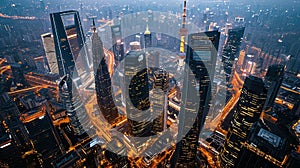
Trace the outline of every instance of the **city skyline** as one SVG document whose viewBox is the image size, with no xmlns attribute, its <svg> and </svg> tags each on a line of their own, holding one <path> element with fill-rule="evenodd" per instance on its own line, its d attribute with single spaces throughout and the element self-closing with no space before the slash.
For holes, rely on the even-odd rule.
<svg viewBox="0 0 300 168">
<path fill-rule="evenodd" d="M 136 167 L 166 167 L 170 168 L 205 167 L 217 168 L 244 167 L 297 167 L 300 162 L 300 65 L 299 16 L 300 3 L 296 1 L 288 1 L 283 5 L 278 1 L 201 1 L 149 1 L 145 0 L 123 1 L 75 1 L 71 3 L 65 0 L 59 1 L 42 0 L 29 2 L 13 0 L 6 0 L 0 7 L 0 167 Z"/>
</svg>

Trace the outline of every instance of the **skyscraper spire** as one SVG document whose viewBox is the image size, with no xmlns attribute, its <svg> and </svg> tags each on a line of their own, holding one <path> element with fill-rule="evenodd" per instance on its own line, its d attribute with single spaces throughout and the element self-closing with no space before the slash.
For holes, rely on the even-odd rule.
<svg viewBox="0 0 300 168">
<path fill-rule="evenodd" d="M 148 23 L 147 23 L 145 32 L 143 33 L 146 34 L 151 34 L 150 30 L 149 29 Z"/>
<path fill-rule="evenodd" d="M 93 24 L 92 28 L 94 33 L 96 32 L 96 28 L 94 18 L 93 19 Z"/>
</svg>

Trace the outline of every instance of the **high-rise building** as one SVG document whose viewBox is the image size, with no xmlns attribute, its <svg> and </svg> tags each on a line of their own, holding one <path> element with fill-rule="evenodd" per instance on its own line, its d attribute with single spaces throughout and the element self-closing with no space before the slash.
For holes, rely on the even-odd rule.
<svg viewBox="0 0 300 168">
<path fill-rule="evenodd" d="M 282 134 L 282 130 L 274 124 L 268 123 L 262 123 L 262 121 L 257 121 L 259 122 L 254 123 L 247 137 L 247 141 L 244 144 L 240 152 L 240 154 L 237 160 L 237 163 L 235 167 L 251 168 L 252 167 L 270 167 L 274 168 L 278 167 L 278 168 L 285 164 L 286 156 L 288 153 L 288 138 Z"/>
<path fill-rule="evenodd" d="M 152 109 L 152 115 L 156 118 L 153 120 L 153 124 L 152 133 L 155 134 L 162 132 L 166 129 L 167 110 L 168 102 L 168 98 L 169 78 L 169 74 L 165 71 L 161 69 L 156 69 L 152 71 L 154 78 L 153 80 L 154 82 L 151 96 L 150 97 L 151 103 L 152 101 L 152 106 L 151 111 Z"/>
<path fill-rule="evenodd" d="M 96 74 L 96 73 L 102 58 L 106 57 L 105 56 L 103 48 L 103 44 L 101 39 L 98 35 L 98 34 L 94 19 L 93 20 L 93 25 L 92 30 L 93 28 L 92 43 L 92 50 L 93 68 L 95 76 Z"/>
<path fill-rule="evenodd" d="M 226 78 L 226 83 L 228 87 L 230 86 L 233 68 L 234 65 L 238 56 L 240 48 L 240 44 L 241 44 L 244 33 L 245 27 L 241 28 L 229 29 L 227 38 L 223 51 L 222 56 L 222 60 L 225 74 Z M 231 93 L 229 92 L 228 92 L 226 97 L 226 101 L 228 101 L 231 97 Z"/>
<path fill-rule="evenodd" d="M 248 76 L 245 80 L 244 86 L 243 86 L 241 94 L 234 113 L 233 119 L 229 128 L 226 138 L 224 146 L 219 156 L 220 158 L 220 167 L 235 167 L 237 163 L 236 163 L 241 151 L 243 144 L 246 140 L 248 134 L 253 123 L 259 120 L 260 115 L 262 112 L 263 108 L 267 95 L 267 91 L 264 85 L 263 80 L 257 77 L 253 76 Z"/>
<path fill-rule="evenodd" d="M 0 145 L 1 149 L 0 152 L 1 160 L 6 162 L 10 167 L 21 167 L 26 165 L 26 158 L 22 158 L 22 156 L 25 152 L 33 150 L 32 149 L 29 138 L 26 130 L 24 126 L 20 120 L 20 113 L 17 106 L 13 101 L 8 95 L 7 93 L 0 93 L 0 122 L 1 120 L 0 129 L 1 132 L 0 137 Z"/>
<path fill-rule="evenodd" d="M 111 26 L 112 37 L 112 41 L 113 51 L 115 58 L 117 62 L 121 61 L 124 57 L 125 52 L 124 51 L 124 44 L 122 40 L 121 26 L 120 24 L 116 24 L 116 25 Z"/>
<path fill-rule="evenodd" d="M 63 105 L 66 109 L 71 121 L 71 123 L 74 128 L 75 133 L 79 135 L 83 135 L 85 131 L 84 129 L 88 129 L 90 126 L 90 122 L 84 106 L 80 98 L 77 90 L 75 86 L 80 84 L 82 82 L 79 80 L 73 81 L 73 79 L 78 79 L 79 75 L 81 75 L 87 70 L 90 63 L 87 50 L 84 45 L 85 41 L 85 37 L 82 28 L 78 11 L 63 11 L 65 12 L 53 13 L 50 14 L 50 18 L 52 26 L 55 48 L 59 72 L 61 79 L 59 86 L 60 90 L 60 97 L 63 103 Z"/>
<path fill-rule="evenodd" d="M 91 123 L 88 115 L 84 105 L 82 101 L 79 96 L 79 94 L 72 79 L 67 75 L 66 75 L 60 80 L 59 85 L 59 93 L 63 106 L 67 111 L 67 114 L 69 118 L 75 134 L 80 136 L 83 135 L 89 131 L 90 131 L 91 127 Z M 74 89 L 72 89 L 68 88 L 70 87 Z"/>
<path fill-rule="evenodd" d="M 220 33 L 216 31 L 210 32 L 190 34 L 188 38 L 188 43 L 186 63 L 182 95 L 182 102 L 183 106 L 180 110 L 178 132 L 177 138 L 179 142 L 177 143 L 175 152 L 172 158 L 173 167 L 196 167 L 197 162 L 196 158 L 199 136 L 209 109 L 211 89 L 215 68 L 216 61 L 219 42 Z"/>
<path fill-rule="evenodd" d="M 61 146 L 61 142 L 57 133 L 53 125 L 49 115 L 47 111 L 47 107 L 44 105 L 37 108 L 33 109 L 26 113 L 23 113 L 20 117 L 20 119 L 25 126 L 28 132 L 30 140 L 31 140 L 35 150 L 40 154 L 43 161 L 43 165 L 49 165 L 53 159 L 57 156 L 61 155 L 64 150 L 65 149 Z"/>
<path fill-rule="evenodd" d="M 152 35 L 149 29 L 149 27 L 147 23 L 146 29 L 144 33 L 144 39 L 145 45 L 144 43 L 145 47 L 145 48 L 152 47 Z"/>
<path fill-rule="evenodd" d="M 93 20 L 93 29 L 94 31 L 92 37 L 92 46 L 93 58 L 93 62 L 95 77 L 95 83 L 97 98 L 98 105 L 104 117 L 109 123 L 113 123 L 118 117 L 118 111 L 116 105 L 114 104 L 114 100 L 112 94 L 112 90 L 111 86 L 112 86 L 110 75 L 106 61 L 103 48 L 103 44 L 101 40 L 96 31 L 95 23 Z"/>
<path fill-rule="evenodd" d="M 127 53 L 125 61 L 125 88 L 129 88 L 125 90 L 126 102 L 126 107 L 127 117 L 131 127 L 134 137 L 146 137 L 151 135 L 152 126 L 151 115 L 149 111 L 150 106 L 149 95 L 148 73 L 145 54 L 143 51 L 131 51 Z M 144 142 L 135 142 L 138 149 Z"/>
<path fill-rule="evenodd" d="M 52 27 L 54 42 L 59 74 L 62 77 L 67 74 L 75 78 L 82 74 L 87 69 L 90 62 L 87 50 L 85 46 L 85 38 L 80 20 L 78 11 L 66 11 L 62 12 L 56 13 L 51 13 L 50 16 Z"/>
<path fill-rule="evenodd" d="M 274 103 L 275 99 L 280 88 L 281 84 L 283 80 L 284 74 L 284 66 L 282 65 L 273 65 L 269 66 L 265 79 L 266 87 L 268 91 L 267 97 L 264 108 L 267 110 L 267 109 L 272 107 Z"/>
<path fill-rule="evenodd" d="M 46 34 L 42 34 L 41 36 L 47 60 L 49 66 L 50 72 L 54 73 L 59 74 L 57 60 L 55 53 L 54 41 L 53 36 L 51 33 L 44 33 Z"/>
</svg>

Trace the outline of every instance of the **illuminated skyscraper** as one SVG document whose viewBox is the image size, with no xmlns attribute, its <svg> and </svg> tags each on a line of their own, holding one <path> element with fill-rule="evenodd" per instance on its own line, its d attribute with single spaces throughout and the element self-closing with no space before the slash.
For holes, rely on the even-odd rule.
<svg viewBox="0 0 300 168">
<path fill-rule="evenodd" d="M 234 28 L 236 29 L 231 29 L 228 31 L 228 35 L 226 43 L 223 50 L 222 56 L 222 60 L 225 74 L 226 78 L 226 83 L 228 87 L 230 86 L 232 74 L 233 67 L 235 63 L 239 53 L 240 47 L 244 33 L 245 28 Z M 231 93 L 229 92 L 227 92 L 226 101 L 228 101 L 231 97 Z"/>
<path fill-rule="evenodd" d="M 48 63 L 50 70 L 50 72 L 54 73 L 59 74 L 57 60 L 55 53 L 54 41 L 53 36 L 51 33 L 45 33 L 47 34 L 42 34 L 41 36 L 44 48 L 44 49 Z"/>
<path fill-rule="evenodd" d="M 269 66 L 265 79 L 266 88 L 268 91 L 267 97 L 264 108 L 267 109 L 272 107 L 274 103 L 275 99 L 280 88 L 281 84 L 283 80 L 284 74 L 284 66 L 282 65 L 272 65 L 270 66 Z"/>
<path fill-rule="evenodd" d="M 173 156 L 172 161 L 174 167 L 197 167 L 197 162 L 196 158 L 199 136 L 200 132 L 202 128 L 207 114 L 209 110 L 209 106 L 211 90 L 211 82 L 213 79 L 219 42 L 220 33 L 216 31 L 211 31 L 213 32 L 197 33 L 189 35 L 188 39 L 188 43 L 186 63 L 182 95 L 182 103 L 183 105 L 180 110 L 178 132 L 177 138 L 179 141 L 176 146 L 175 152 Z"/>
<path fill-rule="evenodd" d="M 169 75 L 166 71 L 159 69 L 156 70 L 155 69 L 153 73 L 154 77 L 154 81 L 152 93 L 152 96 L 149 96 L 153 99 L 150 99 L 152 103 L 152 114 L 155 118 L 153 122 L 153 124 L 152 133 L 155 134 L 161 132 L 163 132 L 166 128 L 167 111 L 168 95 L 169 79 Z"/>
<path fill-rule="evenodd" d="M 89 61 L 88 53 L 84 45 L 85 41 L 85 37 L 82 28 L 78 11 L 66 11 L 64 12 L 54 13 L 50 14 L 50 18 L 52 26 L 55 48 L 59 72 L 61 79 L 59 86 L 60 90 L 60 97 L 66 109 L 71 121 L 71 123 L 74 128 L 75 134 L 81 135 L 86 131 L 83 129 L 88 129 L 90 122 L 84 106 L 80 98 L 77 90 L 75 86 L 80 84 L 82 82 L 79 80 L 73 81 L 73 79 L 78 79 L 78 75 L 80 75 L 85 72 L 86 69 L 88 69 Z"/>
<path fill-rule="evenodd" d="M 126 107 L 127 117 L 132 129 L 133 135 L 136 137 L 146 137 L 151 135 L 152 124 L 150 111 L 146 111 L 150 108 L 149 94 L 148 73 L 146 64 L 146 60 L 145 53 L 141 51 L 131 51 L 126 55 L 125 64 L 125 88 L 129 88 L 125 90 L 126 102 Z M 135 142 L 138 149 L 143 142 Z"/>
<path fill-rule="evenodd" d="M 118 111 L 116 105 L 114 104 L 114 100 L 112 94 L 112 90 L 111 86 L 112 86 L 110 75 L 106 61 L 103 49 L 103 45 L 101 40 L 96 31 L 95 23 L 93 20 L 93 30 L 94 30 L 92 38 L 93 63 L 95 76 L 95 82 L 97 98 L 98 105 L 101 111 L 105 118 L 109 123 L 113 123 L 118 116 Z"/>
<path fill-rule="evenodd" d="M 244 87 L 243 85 L 242 91 L 234 113 L 233 119 L 231 122 L 225 142 L 224 147 L 219 156 L 220 158 L 220 167 L 235 167 L 237 163 L 236 163 L 241 151 L 243 144 L 246 140 L 248 134 L 253 123 L 259 120 L 260 115 L 263 109 L 264 104 L 267 96 L 267 91 L 265 87 L 262 79 L 252 76 L 250 76 L 245 79 Z"/>
</svg>

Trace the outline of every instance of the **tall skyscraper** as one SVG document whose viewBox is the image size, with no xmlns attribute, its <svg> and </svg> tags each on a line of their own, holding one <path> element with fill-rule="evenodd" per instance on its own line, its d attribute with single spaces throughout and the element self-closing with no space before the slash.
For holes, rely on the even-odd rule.
<svg viewBox="0 0 300 168">
<path fill-rule="evenodd" d="M 110 75 L 106 61 L 103 48 L 103 44 L 101 40 L 96 31 L 95 23 L 93 19 L 93 29 L 92 42 L 93 62 L 95 77 L 95 83 L 97 98 L 98 105 L 100 109 L 100 110 L 104 117 L 109 123 L 113 123 L 118 116 L 118 111 L 116 105 L 114 104 L 114 100 L 112 94 L 112 90 L 111 86 L 112 86 Z"/>
<path fill-rule="evenodd" d="M 126 98 L 126 107 L 127 117 L 131 127 L 134 137 L 146 137 L 151 135 L 152 126 L 151 115 L 149 111 L 150 106 L 149 95 L 148 73 L 145 54 L 143 51 L 131 51 L 126 55 L 125 64 L 125 83 L 126 93 L 125 92 Z M 138 149 L 144 142 L 135 142 Z"/>
<path fill-rule="evenodd" d="M 179 141 L 176 146 L 176 149 L 172 159 L 173 165 L 175 167 L 197 167 L 197 162 L 196 158 L 199 136 L 209 109 L 211 82 L 213 79 L 219 42 L 220 33 L 216 31 L 209 32 L 190 34 L 188 38 L 188 43 L 186 63 L 182 95 L 182 106 L 180 110 L 178 132 L 177 138 Z"/>
<path fill-rule="evenodd" d="M 269 66 L 265 79 L 266 89 L 268 90 L 267 97 L 264 108 L 267 110 L 267 109 L 272 107 L 274 103 L 275 99 L 280 88 L 281 84 L 283 80 L 284 74 L 284 66 L 282 65 L 273 65 Z"/>
<path fill-rule="evenodd" d="M 84 45 L 85 41 L 85 37 L 82 28 L 78 11 L 63 11 L 65 12 L 53 13 L 50 14 L 50 18 L 52 26 L 55 48 L 59 72 L 61 79 L 59 86 L 60 90 L 60 97 L 66 109 L 71 121 L 71 123 L 74 128 L 75 133 L 82 136 L 85 132 L 84 128 L 88 130 L 90 122 L 84 106 L 80 98 L 77 90 L 75 86 L 81 83 L 80 79 L 74 82 L 73 79 L 75 79 L 82 75 L 88 67 L 89 63 L 89 58 L 87 54 L 88 53 Z M 69 20 L 72 20 L 70 24 Z"/>
<path fill-rule="evenodd" d="M 223 51 L 222 56 L 222 60 L 225 74 L 226 78 L 226 84 L 228 87 L 229 90 L 231 83 L 232 71 L 237 58 L 239 53 L 240 47 L 244 33 L 245 27 L 241 28 L 229 29 L 227 38 Z M 231 91 L 227 91 L 226 101 L 227 101 L 231 98 L 231 94 L 233 94 L 229 92 Z"/>
<path fill-rule="evenodd" d="M 67 111 L 67 115 L 69 116 L 71 124 L 73 128 L 76 135 L 83 135 L 88 132 L 91 128 L 91 125 L 90 120 L 84 105 L 82 101 L 79 96 L 79 94 L 72 79 L 68 76 L 70 75 L 65 75 L 59 82 L 59 95 L 62 102 L 63 106 Z"/>
<path fill-rule="evenodd" d="M 147 23 L 146 29 L 144 33 L 144 41 L 145 45 L 144 43 L 145 47 L 146 48 L 153 46 L 152 45 L 152 35 L 149 29 L 149 27 Z"/>
<path fill-rule="evenodd" d="M 76 11 L 63 11 L 65 12 L 53 13 L 50 14 L 50 18 L 52 27 L 55 49 L 57 60 L 59 71 L 59 75 L 62 77 L 67 74 L 75 78 L 83 73 L 87 68 L 88 70 L 88 65 L 90 61 L 88 55 L 87 49 L 84 45 L 85 41 L 85 38 L 80 20 L 79 13 Z M 70 24 L 70 20 L 74 20 Z"/>
<path fill-rule="evenodd" d="M 263 108 L 267 95 L 267 91 L 264 84 L 263 80 L 254 76 L 250 76 L 245 79 L 244 87 L 243 85 L 241 94 L 234 113 L 233 119 L 229 128 L 228 132 L 223 149 L 219 155 L 220 159 L 220 166 L 228 168 L 229 167 L 235 167 L 237 163 L 236 163 L 243 145 L 253 123 L 259 120 L 260 115 L 262 112 Z"/>
<path fill-rule="evenodd" d="M 41 36 L 47 60 L 49 66 L 50 72 L 54 73 L 59 74 L 57 60 L 55 51 L 53 35 L 50 33 L 44 33 L 46 34 L 42 34 Z"/>
<path fill-rule="evenodd" d="M 166 125 L 168 100 L 168 90 L 170 78 L 169 80 L 169 74 L 165 71 L 161 69 L 155 69 L 153 73 L 154 77 L 154 82 L 153 87 L 152 94 L 150 97 L 151 103 L 152 101 L 152 106 L 151 111 L 152 109 L 152 115 L 156 118 L 153 120 L 153 124 L 152 133 L 155 134 L 162 132 L 166 129 Z"/>
</svg>

